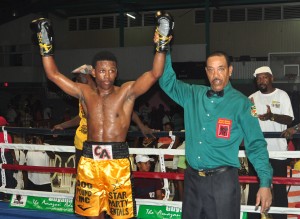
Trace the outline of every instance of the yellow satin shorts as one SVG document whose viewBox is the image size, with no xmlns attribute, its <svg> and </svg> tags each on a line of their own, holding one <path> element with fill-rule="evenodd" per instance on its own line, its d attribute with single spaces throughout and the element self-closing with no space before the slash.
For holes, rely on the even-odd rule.
<svg viewBox="0 0 300 219">
<path fill-rule="evenodd" d="M 127 158 L 112 160 L 97 161 L 86 157 L 81 157 L 78 168 L 75 199 L 75 213 L 85 216 L 98 216 L 101 212 L 106 211 L 113 219 L 122 219 L 135 217 L 136 213 L 134 197 L 133 198 L 132 189 L 130 160 Z"/>
</svg>

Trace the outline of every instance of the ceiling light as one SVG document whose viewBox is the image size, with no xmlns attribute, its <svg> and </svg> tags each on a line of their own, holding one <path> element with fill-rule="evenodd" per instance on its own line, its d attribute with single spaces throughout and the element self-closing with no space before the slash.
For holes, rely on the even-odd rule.
<svg viewBox="0 0 300 219">
<path fill-rule="evenodd" d="M 13 10 L 12 15 L 14 17 L 18 16 L 17 15 L 17 11 L 15 10 Z"/>
<path fill-rule="evenodd" d="M 133 19 L 136 19 L 136 17 L 128 13 L 126 13 L 127 16 Z"/>
</svg>

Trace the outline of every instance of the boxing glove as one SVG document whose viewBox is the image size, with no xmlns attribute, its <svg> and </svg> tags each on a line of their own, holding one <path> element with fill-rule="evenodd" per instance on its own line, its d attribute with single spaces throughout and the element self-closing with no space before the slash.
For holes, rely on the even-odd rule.
<svg viewBox="0 0 300 219">
<path fill-rule="evenodd" d="M 171 40 L 171 34 L 174 27 L 174 21 L 171 15 L 165 12 L 159 11 L 158 11 L 155 16 L 156 21 L 157 25 L 156 29 L 156 33 L 158 33 L 159 38 L 156 43 L 156 51 L 159 52 L 164 52 L 168 51 L 168 46 Z"/>
<path fill-rule="evenodd" d="M 52 25 L 50 20 L 45 18 L 41 18 L 34 20 L 33 20 L 30 25 L 30 26 L 32 30 L 36 35 L 37 36 L 38 44 L 40 48 L 40 54 L 43 56 L 51 56 L 54 54 L 53 39 L 53 32 Z"/>
</svg>

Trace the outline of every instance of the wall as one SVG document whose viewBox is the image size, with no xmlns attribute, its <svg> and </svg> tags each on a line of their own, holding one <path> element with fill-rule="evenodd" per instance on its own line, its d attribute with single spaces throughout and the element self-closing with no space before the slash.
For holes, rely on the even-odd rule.
<svg viewBox="0 0 300 219">
<path fill-rule="evenodd" d="M 295 52 L 300 50 L 300 28 L 300 19 L 290 19 L 288 20 L 255 21 L 241 22 L 230 22 L 210 23 L 210 34 L 209 32 L 211 50 L 224 50 L 234 57 L 238 57 L 242 55 L 249 55 L 253 57 L 267 57 L 269 52 Z M 50 16 L 53 22 L 55 34 L 56 46 L 57 50 L 67 49 L 113 48 L 119 47 L 119 28 L 110 29 L 83 31 L 68 31 L 68 20 L 53 16 Z M 195 24 L 195 9 L 186 9 L 184 10 L 175 10 L 171 11 L 175 21 L 174 38 L 174 45 L 206 44 L 205 35 L 205 24 Z M 1 35 L 0 38 L 0 45 L 27 44 L 31 44 L 31 32 L 28 25 L 35 15 L 31 14 L 0 26 Z M 152 46 L 152 40 L 154 27 L 133 27 L 124 29 L 124 46 L 129 47 Z"/>
<path fill-rule="evenodd" d="M 70 77 L 69 71 L 82 64 L 90 62 L 94 54 L 103 49 L 108 49 L 116 53 L 119 60 L 119 80 L 130 80 L 135 79 L 138 75 L 147 70 L 151 67 L 153 49 L 152 45 L 153 31 L 154 27 L 133 27 L 124 29 L 124 48 L 119 48 L 119 28 L 111 29 L 84 31 L 68 31 L 68 20 L 51 15 L 50 16 L 54 26 L 56 50 L 55 55 L 59 69 Z M 299 52 L 300 48 L 300 19 L 290 19 L 288 20 L 279 20 L 239 22 L 230 22 L 210 23 L 209 41 L 211 50 L 223 50 L 233 57 L 238 57 L 244 55 L 248 55 L 252 57 L 267 57 L 270 52 Z M 195 61 L 203 61 L 205 58 L 205 24 L 195 24 L 195 9 L 186 9 L 182 10 L 173 10 L 169 12 L 174 16 L 175 23 L 174 36 L 172 57 L 174 62 Z M 31 47 L 32 58 L 26 66 L 14 67 L 0 67 L 0 82 L 4 81 L 19 82 L 45 82 L 46 80 L 44 76 L 40 58 L 37 53 L 38 49 L 33 46 Z M 0 26 L 0 47 L 12 45 L 32 45 L 31 39 L 32 33 L 29 27 L 31 21 L 37 15 L 31 14 Z M 236 63 L 233 79 L 250 79 L 254 68 L 262 63 L 253 61 L 245 64 Z"/>
</svg>

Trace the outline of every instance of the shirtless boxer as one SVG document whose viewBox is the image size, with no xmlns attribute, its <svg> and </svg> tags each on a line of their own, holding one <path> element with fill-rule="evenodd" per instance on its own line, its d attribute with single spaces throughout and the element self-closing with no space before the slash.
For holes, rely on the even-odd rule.
<svg viewBox="0 0 300 219">
<path fill-rule="evenodd" d="M 158 24 L 154 38 L 156 45 L 156 53 L 154 57 L 153 68 L 149 71 L 144 73 L 135 81 L 126 82 L 120 87 L 113 85 L 117 75 L 117 61 L 115 56 L 109 52 L 101 52 L 94 57 L 92 75 L 95 79 L 96 83 L 95 89 L 85 84 L 81 84 L 74 82 L 59 72 L 53 57 L 53 32 L 50 20 L 42 18 L 32 21 L 32 27 L 37 35 L 44 68 L 47 78 L 53 82 L 62 89 L 66 93 L 79 99 L 84 107 L 88 126 L 88 137 L 83 147 L 83 155 L 80 160 L 77 171 L 77 184 L 76 189 L 75 212 L 92 219 L 103 218 L 103 212 L 105 211 L 113 218 L 120 219 L 136 217 L 135 201 L 132 192 L 131 174 L 128 145 L 125 141 L 130 123 L 134 104 L 136 98 L 148 91 L 152 85 L 156 82 L 163 73 L 165 58 L 165 54 L 168 49 L 171 31 L 174 23 L 170 15 L 166 13 L 157 13 L 156 18 Z"/>
<path fill-rule="evenodd" d="M 75 168 L 77 169 L 78 164 L 80 158 L 82 154 L 83 142 L 87 141 L 87 123 L 85 114 L 83 108 L 79 100 L 79 111 L 78 115 L 70 120 L 61 123 L 54 126 L 51 130 L 62 130 L 73 127 L 77 127 L 74 139 L 74 144 L 76 149 L 75 156 Z M 80 83 L 87 84 L 95 89 L 96 84 L 95 83 L 91 76 L 93 67 L 85 64 L 73 70 L 72 72 L 76 77 L 76 82 Z M 132 116 L 132 120 L 139 128 L 145 137 L 148 135 L 154 136 L 153 133 L 159 130 L 154 130 L 144 125 L 137 114 L 133 110 Z"/>
</svg>

